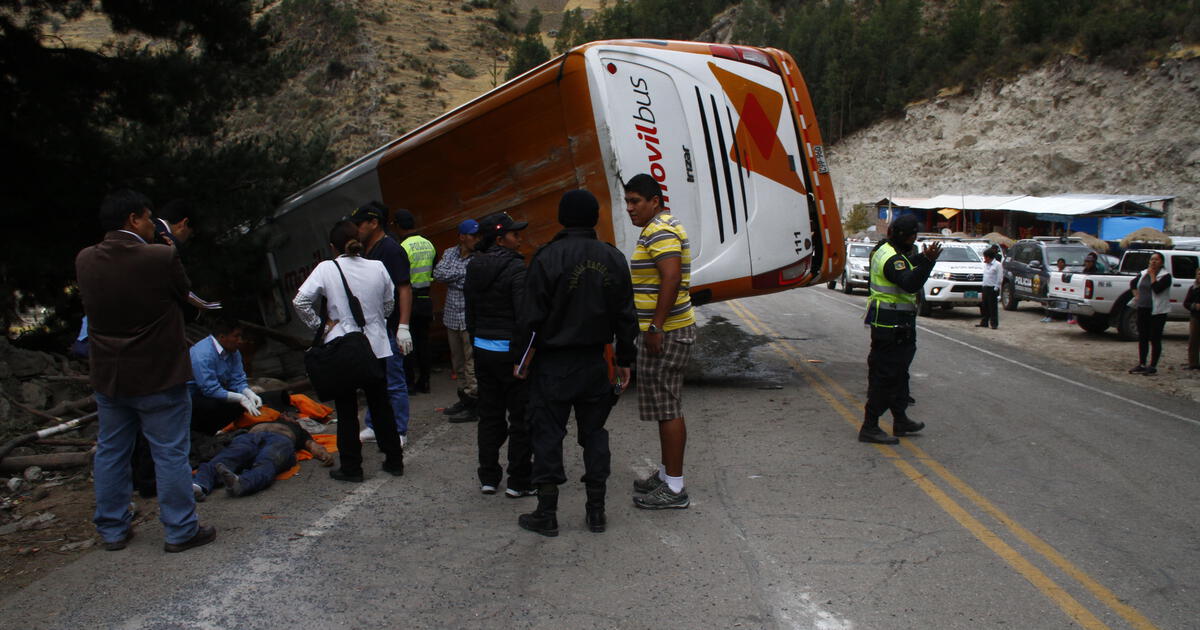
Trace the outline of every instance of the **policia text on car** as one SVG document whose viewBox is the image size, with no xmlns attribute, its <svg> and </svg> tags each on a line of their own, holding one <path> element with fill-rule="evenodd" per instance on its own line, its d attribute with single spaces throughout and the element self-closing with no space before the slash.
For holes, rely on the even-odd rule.
<svg viewBox="0 0 1200 630">
<path fill-rule="evenodd" d="M 870 290 L 866 320 L 871 332 L 871 345 L 868 361 L 868 393 L 863 423 L 858 436 L 858 441 L 883 444 L 897 444 L 899 436 L 920 431 L 925 425 L 907 418 L 906 409 L 909 403 L 909 368 L 916 351 L 915 335 L 916 331 L 917 297 L 941 252 L 941 245 L 935 242 L 921 254 L 914 248 L 919 225 L 915 216 L 905 215 L 894 220 L 888 231 L 888 238 L 880 241 L 872 253 L 870 265 Z M 879 416 L 891 409 L 895 437 L 890 436 L 879 427 Z"/>
</svg>

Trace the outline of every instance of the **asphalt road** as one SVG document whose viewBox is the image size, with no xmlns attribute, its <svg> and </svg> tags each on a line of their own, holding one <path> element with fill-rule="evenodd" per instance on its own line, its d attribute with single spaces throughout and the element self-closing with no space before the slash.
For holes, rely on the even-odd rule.
<svg viewBox="0 0 1200 630">
<path fill-rule="evenodd" d="M 913 372 L 914 417 L 930 424 L 924 433 L 889 448 L 855 442 L 865 388 L 867 335 L 861 324 L 863 299 L 812 289 L 705 307 L 700 342 L 684 397 L 689 429 L 687 483 L 693 506 L 685 511 L 643 512 L 629 504 L 630 482 L 658 459 L 655 429 L 638 421 L 632 392 L 609 419 L 613 456 L 608 533 L 592 534 L 583 525 L 583 489 L 577 482 L 564 485 L 560 502 L 560 537 L 549 539 L 518 529 L 515 516 L 534 507 L 534 500 L 480 495 L 474 475 L 474 425 L 445 424 L 430 408 L 452 398 L 452 384 L 438 381 L 434 395 L 414 398 L 415 418 L 404 478 L 375 473 L 362 486 L 333 482 L 311 461 L 299 476 L 255 497 L 231 500 L 218 493 L 200 506 L 202 519 L 219 527 L 218 542 L 180 555 L 163 554 L 160 526 L 148 522 L 124 552 L 93 552 L 0 603 L 0 626 L 18 628 L 322 628 L 397 627 L 422 628 L 1195 628 L 1198 624 L 1200 488 L 1195 464 L 1200 447 L 1200 416 L 1193 403 L 1136 389 L 973 336 L 955 339 L 932 324 L 920 332 Z M 583 470 L 572 433 L 567 444 L 568 477 L 576 480 Z"/>
</svg>

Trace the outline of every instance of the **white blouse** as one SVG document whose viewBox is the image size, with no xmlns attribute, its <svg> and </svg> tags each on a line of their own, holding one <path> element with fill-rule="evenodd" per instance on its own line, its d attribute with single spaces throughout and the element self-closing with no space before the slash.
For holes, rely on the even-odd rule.
<svg viewBox="0 0 1200 630">
<path fill-rule="evenodd" d="M 386 328 L 386 319 L 394 307 L 395 288 L 382 262 L 359 257 L 342 255 L 336 259 L 352 291 L 361 304 L 366 323 L 363 330 L 377 358 L 384 358 L 392 355 Z M 360 330 L 351 311 L 341 277 L 333 261 L 320 262 L 300 287 L 293 303 L 300 318 L 311 329 L 324 325 L 314 306 L 322 296 L 328 299 L 328 319 L 338 322 L 325 333 L 324 341 L 328 342 L 350 332 Z"/>
</svg>

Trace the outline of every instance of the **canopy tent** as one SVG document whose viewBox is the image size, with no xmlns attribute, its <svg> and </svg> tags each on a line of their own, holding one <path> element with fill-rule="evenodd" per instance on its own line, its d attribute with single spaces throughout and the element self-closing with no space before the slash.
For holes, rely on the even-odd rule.
<svg viewBox="0 0 1200 630">
<path fill-rule="evenodd" d="M 930 198 L 886 198 L 876 203 L 877 208 L 887 206 L 937 211 L 948 218 L 942 211 L 947 209 L 968 210 L 1013 211 L 1040 214 L 1075 216 L 1138 216 L 1163 217 L 1164 211 L 1145 204 L 1174 199 L 1173 196 L 1155 196 L 1151 195 L 1127 196 L 1088 194 L 1066 194 L 1046 197 L 987 195 L 941 195 Z"/>
</svg>

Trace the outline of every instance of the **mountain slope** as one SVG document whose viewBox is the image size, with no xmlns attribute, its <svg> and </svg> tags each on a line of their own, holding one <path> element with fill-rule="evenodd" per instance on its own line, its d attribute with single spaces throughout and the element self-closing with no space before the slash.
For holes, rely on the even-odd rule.
<svg viewBox="0 0 1200 630">
<path fill-rule="evenodd" d="M 908 106 L 903 118 L 883 121 L 848 137 L 830 149 L 830 164 L 843 212 L 855 203 L 872 202 L 891 196 L 925 197 L 940 194 L 1033 194 L 1088 193 L 1177 195 L 1168 228 L 1180 233 L 1196 233 L 1200 224 L 1200 59 L 1172 60 L 1130 73 L 1068 57 L 1009 81 L 989 83 L 974 93 L 949 95 Z"/>
</svg>

